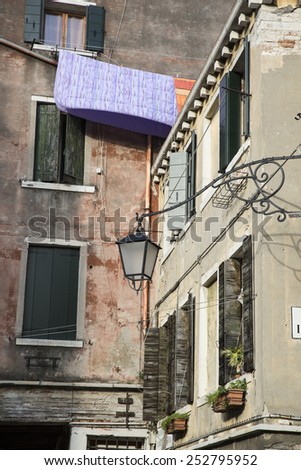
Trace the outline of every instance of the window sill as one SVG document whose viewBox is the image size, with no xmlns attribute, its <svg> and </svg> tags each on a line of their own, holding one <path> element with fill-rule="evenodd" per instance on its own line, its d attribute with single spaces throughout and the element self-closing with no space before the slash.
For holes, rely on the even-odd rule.
<svg viewBox="0 0 301 470">
<path fill-rule="evenodd" d="M 44 346 L 49 347 L 54 346 L 59 347 L 63 347 L 82 348 L 83 346 L 83 341 L 81 340 L 50 340 L 26 338 L 16 338 L 15 343 L 16 345 L 29 346 Z"/>
<path fill-rule="evenodd" d="M 94 193 L 95 191 L 95 187 L 93 186 L 79 185 L 75 185 L 56 183 L 48 183 L 36 181 L 28 181 L 22 180 L 21 183 L 21 188 L 43 189 L 61 191 L 73 192 L 88 193 Z"/>
</svg>

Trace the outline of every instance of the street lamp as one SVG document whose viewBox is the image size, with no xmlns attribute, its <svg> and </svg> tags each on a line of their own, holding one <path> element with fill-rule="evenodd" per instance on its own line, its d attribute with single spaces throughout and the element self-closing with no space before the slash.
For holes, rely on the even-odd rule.
<svg viewBox="0 0 301 470">
<path fill-rule="evenodd" d="M 285 181 L 285 174 L 283 167 L 288 160 L 301 159 L 301 155 L 295 153 L 299 150 L 299 145 L 290 156 L 281 156 L 267 157 L 262 159 L 249 162 L 243 164 L 232 168 L 214 179 L 194 194 L 182 201 L 158 211 L 145 213 L 139 218 L 137 213 L 136 218 L 138 225 L 133 233 L 116 242 L 119 248 L 121 258 L 125 277 L 128 279 L 130 285 L 137 293 L 142 289 L 143 281 L 151 281 L 160 246 L 151 241 L 146 235 L 142 225 L 142 221 L 144 217 L 150 217 L 158 215 L 174 210 L 196 198 L 210 188 L 225 188 L 229 195 L 228 197 L 231 201 L 235 198 L 245 203 L 242 209 L 244 210 L 250 206 L 256 214 L 269 215 L 278 213 L 277 221 L 282 222 L 286 219 L 288 214 L 294 214 L 294 211 L 289 211 L 274 201 L 273 198 L 280 190 L 283 186 Z M 247 196 L 239 194 L 243 185 L 241 184 L 248 181 L 253 182 L 255 186 L 255 192 L 251 193 Z M 268 192 L 266 187 L 276 174 L 280 175 L 276 185 L 272 191 Z M 275 169 L 271 176 L 267 169 L 269 164 Z M 301 113 L 299 113 L 295 119 L 301 119 Z M 223 199 L 220 203 L 224 204 Z M 259 171 L 264 168 L 262 172 Z"/>
<path fill-rule="evenodd" d="M 138 293 L 142 288 L 143 281 L 151 281 L 155 265 L 160 248 L 160 246 L 153 242 L 147 237 L 143 228 L 141 225 L 141 220 L 137 216 L 138 226 L 132 234 L 128 234 L 127 236 L 116 242 L 118 246 L 123 268 L 125 278 L 128 279 L 130 287 Z"/>
</svg>

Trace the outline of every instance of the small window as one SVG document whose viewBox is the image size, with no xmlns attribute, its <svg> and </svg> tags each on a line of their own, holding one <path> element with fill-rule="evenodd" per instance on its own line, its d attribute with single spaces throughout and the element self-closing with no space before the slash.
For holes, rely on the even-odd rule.
<svg viewBox="0 0 301 470">
<path fill-rule="evenodd" d="M 79 118 L 61 113 L 54 103 L 38 103 L 36 121 L 34 174 L 34 180 L 37 181 L 59 183 L 75 184 L 79 185 L 83 184 L 84 163 L 85 121 Z"/>
<path fill-rule="evenodd" d="M 139 450 L 143 449 L 144 443 L 144 439 L 135 437 L 123 437 L 101 436 L 88 436 L 88 440 L 87 447 L 88 450 L 98 450 L 102 449 L 109 450 Z"/>
<path fill-rule="evenodd" d="M 104 31 L 105 11 L 103 7 L 91 5 L 86 6 L 84 3 L 74 4 L 59 2 L 48 0 L 26 0 L 25 5 L 24 36 L 24 42 L 43 44 L 47 46 L 68 48 L 81 50 L 85 49 L 98 52 L 103 52 L 104 44 Z"/>
<path fill-rule="evenodd" d="M 79 248 L 75 248 L 54 246 L 45 246 L 29 245 L 26 275 L 23 324 L 22 335 L 23 338 L 59 340 L 76 340 L 77 313 L 78 283 L 79 275 Z"/>
<path fill-rule="evenodd" d="M 66 13 L 56 14 L 45 12 L 44 43 L 48 45 L 77 49 L 84 49 L 85 41 L 85 18 Z"/>
</svg>

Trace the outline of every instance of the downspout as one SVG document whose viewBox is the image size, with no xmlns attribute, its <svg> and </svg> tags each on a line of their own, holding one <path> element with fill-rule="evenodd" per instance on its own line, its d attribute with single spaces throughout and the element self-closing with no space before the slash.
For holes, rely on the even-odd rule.
<svg viewBox="0 0 301 470">
<path fill-rule="evenodd" d="M 148 135 L 147 139 L 146 162 L 146 170 L 145 193 L 145 204 L 144 213 L 150 212 L 151 208 L 151 169 L 152 147 L 152 136 Z M 148 326 L 149 306 L 149 282 L 146 286 L 142 293 L 142 304 L 143 308 L 142 315 L 142 328 L 143 336 Z M 146 230 L 150 229 L 151 221 L 148 217 L 143 221 L 148 224 L 148 227 L 145 227 Z"/>
<path fill-rule="evenodd" d="M 177 130 L 195 99 L 205 79 L 209 72 L 213 62 L 215 60 L 224 44 L 229 33 L 233 27 L 233 23 L 237 16 L 243 4 L 248 2 L 246 0 L 238 0 L 233 8 L 229 17 L 225 24 L 224 28 L 207 60 L 205 65 L 195 83 L 185 102 L 183 107 L 176 121 L 162 146 L 155 162 L 152 167 L 151 173 L 153 177 L 160 165 L 161 161 L 166 153 L 170 148 L 171 143 Z"/>
<path fill-rule="evenodd" d="M 57 61 L 50 59 L 25 48 L 5 39 L 0 37 L 0 44 L 1 44 L 7 47 L 15 50 L 21 53 L 29 56 L 33 58 L 41 61 L 54 66 L 57 66 Z"/>
</svg>

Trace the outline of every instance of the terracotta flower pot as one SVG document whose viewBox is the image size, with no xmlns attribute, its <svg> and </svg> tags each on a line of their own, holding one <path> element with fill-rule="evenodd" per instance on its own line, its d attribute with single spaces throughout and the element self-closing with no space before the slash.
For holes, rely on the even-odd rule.
<svg viewBox="0 0 301 470">
<path fill-rule="evenodd" d="M 243 405 L 245 400 L 244 401 L 245 391 L 241 389 L 229 389 L 228 391 L 227 389 L 226 397 L 228 405 L 228 409 L 239 407 Z"/>
<path fill-rule="evenodd" d="M 182 432 L 186 431 L 187 427 L 187 419 L 181 418 L 174 418 L 168 427 L 167 433 L 169 434 L 173 434 L 178 432 Z"/>
<path fill-rule="evenodd" d="M 214 403 L 212 407 L 213 411 L 217 413 L 221 413 L 226 412 L 227 408 L 227 399 L 226 394 L 224 395 L 219 396 L 215 403 Z"/>
</svg>

